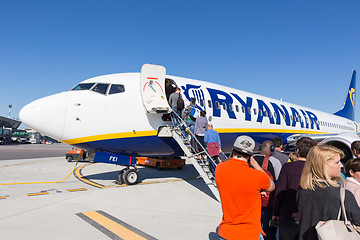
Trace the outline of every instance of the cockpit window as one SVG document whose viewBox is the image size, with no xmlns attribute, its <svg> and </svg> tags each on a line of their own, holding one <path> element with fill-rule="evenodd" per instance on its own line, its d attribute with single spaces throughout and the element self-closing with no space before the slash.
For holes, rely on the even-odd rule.
<svg viewBox="0 0 360 240">
<path fill-rule="evenodd" d="M 71 91 L 76 90 L 88 90 L 96 83 L 81 83 L 79 84 L 72 89 Z"/>
<path fill-rule="evenodd" d="M 124 92 L 125 90 L 125 89 L 124 85 L 118 84 L 112 84 L 108 94 L 111 95 L 109 94 L 114 94 Z"/>
<path fill-rule="evenodd" d="M 104 94 L 105 96 L 108 87 L 109 85 L 110 84 L 98 83 L 95 87 L 91 89 L 92 91 L 97 92 L 101 94 Z"/>
</svg>

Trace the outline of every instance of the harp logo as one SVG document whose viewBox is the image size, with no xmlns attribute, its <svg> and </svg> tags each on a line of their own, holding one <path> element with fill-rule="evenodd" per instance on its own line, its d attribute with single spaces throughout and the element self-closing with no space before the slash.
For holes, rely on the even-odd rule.
<svg viewBox="0 0 360 240">
<path fill-rule="evenodd" d="M 355 99 L 355 89 L 353 88 L 352 87 L 349 91 L 349 97 L 351 101 L 353 107 L 354 109 L 354 107 L 355 101 L 354 103 Z"/>
</svg>

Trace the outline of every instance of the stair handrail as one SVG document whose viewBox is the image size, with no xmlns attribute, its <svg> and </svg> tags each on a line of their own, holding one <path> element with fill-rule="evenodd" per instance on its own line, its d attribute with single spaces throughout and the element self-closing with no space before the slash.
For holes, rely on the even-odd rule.
<svg viewBox="0 0 360 240">
<path fill-rule="evenodd" d="M 190 134 L 195 140 L 198 145 L 199 146 L 201 147 L 203 151 L 207 156 L 207 157 L 210 161 L 208 162 L 214 165 L 214 171 L 217 165 L 215 161 L 213 159 L 209 154 L 208 152 L 204 147 L 198 140 L 195 135 L 191 132 L 186 124 L 186 122 L 172 109 L 171 113 L 174 113 L 175 116 L 179 119 L 180 119 L 180 124 L 183 123 L 186 128 L 186 129 Z M 173 119 L 172 114 L 171 115 L 171 116 L 174 127 L 176 127 Z"/>
</svg>

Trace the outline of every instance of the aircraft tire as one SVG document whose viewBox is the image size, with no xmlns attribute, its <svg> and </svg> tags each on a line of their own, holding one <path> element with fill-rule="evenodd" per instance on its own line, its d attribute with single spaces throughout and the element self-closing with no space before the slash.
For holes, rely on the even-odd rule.
<svg viewBox="0 0 360 240">
<path fill-rule="evenodd" d="M 133 169 L 129 169 L 124 172 L 123 179 L 124 180 L 125 184 L 129 185 L 133 185 L 137 183 L 138 181 L 138 176 L 139 178 L 137 170 Z"/>
<path fill-rule="evenodd" d="M 124 178 L 124 170 L 121 170 L 118 177 L 118 181 L 120 185 L 124 184 L 125 183 Z"/>
<path fill-rule="evenodd" d="M 159 170 L 162 170 L 160 162 L 157 162 L 156 164 L 156 168 Z"/>
</svg>

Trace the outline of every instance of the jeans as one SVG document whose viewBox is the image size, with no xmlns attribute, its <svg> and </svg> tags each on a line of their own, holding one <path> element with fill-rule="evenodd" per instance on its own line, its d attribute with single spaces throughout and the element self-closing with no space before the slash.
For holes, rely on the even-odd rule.
<svg viewBox="0 0 360 240">
<path fill-rule="evenodd" d="M 180 124 L 180 120 L 178 116 L 180 116 L 180 111 L 177 110 L 177 107 L 172 107 L 172 108 L 175 113 L 171 113 L 173 120 L 173 122 L 175 127 L 179 125 Z"/>
<path fill-rule="evenodd" d="M 261 214 L 261 221 L 263 230 L 266 235 L 264 238 L 266 240 L 276 240 L 276 231 L 277 231 L 276 227 L 269 227 L 269 223 L 272 218 L 273 212 L 273 207 L 262 207 Z"/>
<path fill-rule="evenodd" d="M 299 239 L 299 223 L 294 221 L 292 218 L 290 218 L 280 215 L 279 222 L 279 240 L 295 240 Z"/>
<path fill-rule="evenodd" d="M 195 122 L 191 120 L 185 120 L 185 122 L 187 126 L 187 128 L 188 126 L 192 134 L 194 134 L 195 124 Z"/>
</svg>

